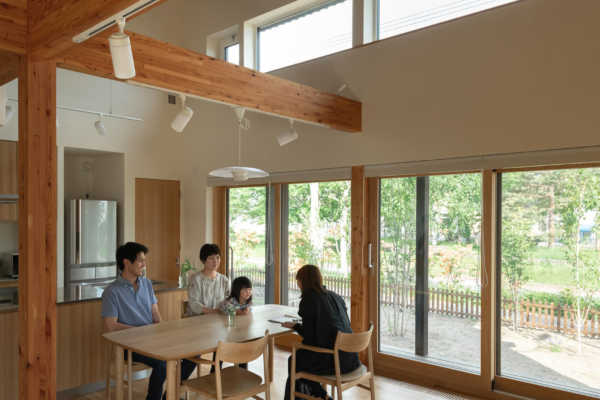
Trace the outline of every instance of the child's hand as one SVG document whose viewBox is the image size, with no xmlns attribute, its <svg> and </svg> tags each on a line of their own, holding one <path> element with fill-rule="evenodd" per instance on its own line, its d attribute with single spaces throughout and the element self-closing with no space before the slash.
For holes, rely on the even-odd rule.
<svg viewBox="0 0 600 400">
<path fill-rule="evenodd" d="M 293 328 L 296 324 L 297 323 L 291 322 L 283 322 L 281 325 L 286 328 L 293 329 Z"/>
</svg>

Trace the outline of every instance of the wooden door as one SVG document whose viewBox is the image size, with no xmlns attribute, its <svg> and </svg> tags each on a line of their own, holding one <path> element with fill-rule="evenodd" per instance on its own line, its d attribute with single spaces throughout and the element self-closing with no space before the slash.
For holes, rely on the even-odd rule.
<svg viewBox="0 0 600 400">
<path fill-rule="evenodd" d="M 18 192 L 17 177 L 17 142 L 11 141 L 0 141 L 0 194 L 7 194 L 16 195 Z M 17 221 L 17 206 L 16 202 L 11 204 L 0 204 L 0 221 Z"/>
<path fill-rule="evenodd" d="M 147 255 L 147 277 L 156 280 L 178 281 L 179 273 L 178 261 L 180 250 L 180 181 L 136 178 L 135 197 L 135 233 L 136 241 L 145 245 L 150 249 Z"/>
</svg>

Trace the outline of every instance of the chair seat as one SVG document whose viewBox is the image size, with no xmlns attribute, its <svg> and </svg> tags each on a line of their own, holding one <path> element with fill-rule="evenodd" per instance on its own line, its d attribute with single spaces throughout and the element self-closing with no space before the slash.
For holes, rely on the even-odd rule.
<svg viewBox="0 0 600 400">
<path fill-rule="evenodd" d="M 344 374 L 341 375 L 341 381 L 344 382 L 352 381 L 357 379 L 361 377 L 367 373 L 368 371 L 366 367 L 362 364 L 356 369 L 348 373 Z M 324 378 L 335 381 L 336 379 L 336 375 L 326 375 L 328 376 L 323 376 Z"/>
<path fill-rule="evenodd" d="M 221 369 L 221 379 L 223 390 L 222 397 L 226 397 L 245 392 L 262 384 L 262 377 L 244 369 L 234 366 Z M 187 380 L 181 383 L 187 389 L 214 397 L 216 396 L 216 386 L 215 373 L 196 378 Z"/>
<path fill-rule="evenodd" d="M 134 362 L 136 361 L 132 362 L 132 372 L 138 372 L 146 370 L 153 368 L 149 366 L 142 363 L 136 362 Z M 115 367 L 113 362 L 111 362 L 110 366 L 110 370 L 111 376 L 114 376 L 115 371 Z M 125 375 L 126 373 L 127 375 L 127 361 L 124 361 L 123 371 Z"/>
</svg>

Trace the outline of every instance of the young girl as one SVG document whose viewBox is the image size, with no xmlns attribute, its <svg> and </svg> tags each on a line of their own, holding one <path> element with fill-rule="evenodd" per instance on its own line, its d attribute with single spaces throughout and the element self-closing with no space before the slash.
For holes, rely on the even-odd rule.
<svg viewBox="0 0 600 400">
<path fill-rule="evenodd" d="M 227 313 L 229 309 L 234 309 L 237 315 L 245 315 L 249 313 L 252 299 L 252 283 L 247 277 L 243 276 L 234 279 L 229 297 L 220 303 L 219 308 L 223 313 Z"/>
</svg>

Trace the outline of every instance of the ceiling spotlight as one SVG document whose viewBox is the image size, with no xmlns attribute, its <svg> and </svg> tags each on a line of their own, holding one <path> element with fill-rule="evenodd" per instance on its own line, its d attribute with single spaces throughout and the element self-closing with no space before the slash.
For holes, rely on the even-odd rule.
<svg viewBox="0 0 600 400">
<path fill-rule="evenodd" d="M 290 127 L 289 131 L 285 131 L 281 133 L 277 136 L 277 140 L 280 146 L 284 146 L 296 140 L 299 136 L 294 126 L 294 120 L 290 119 Z"/>
<path fill-rule="evenodd" d="M 124 34 L 125 20 L 124 16 L 117 19 L 119 31 L 112 34 L 108 38 L 114 73 L 115 77 L 119 79 L 132 79 L 136 74 L 129 35 Z"/>
<path fill-rule="evenodd" d="M 182 132 L 193 116 L 194 112 L 190 107 L 186 106 L 186 97 L 183 95 L 179 95 L 181 103 L 181 109 L 175 117 L 171 124 L 172 129 L 178 132 Z"/>
<path fill-rule="evenodd" d="M 102 121 L 102 114 L 100 114 L 98 115 L 98 119 L 94 124 L 94 126 L 97 131 L 98 134 L 102 136 L 106 136 L 106 130 L 105 126 Z"/>
</svg>

